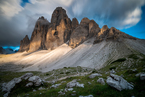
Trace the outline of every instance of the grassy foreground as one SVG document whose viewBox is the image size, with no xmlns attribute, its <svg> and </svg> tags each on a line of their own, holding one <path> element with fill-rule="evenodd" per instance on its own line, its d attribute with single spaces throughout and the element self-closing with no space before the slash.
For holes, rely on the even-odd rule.
<svg viewBox="0 0 145 97">
<path fill-rule="evenodd" d="M 127 57 L 116 60 L 110 64 L 98 71 L 96 70 L 79 67 L 66 67 L 48 72 L 44 73 L 38 72 L 31 72 L 35 75 L 37 75 L 39 76 L 47 81 L 55 80 L 63 77 L 67 76 L 67 78 L 59 81 L 55 82 L 55 84 L 59 84 L 59 83 L 63 82 L 61 85 L 56 88 L 51 88 L 52 84 L 48 83 L 45 83 L 41 86 L 39 86 L 45 88 L 42 90 L 38 90 L 39 87 L 34 87 L 28 88 L 24 87 L 25 81 L 20 84 L 17 84 L 15 88 L 13 89 L 9 95 L 9 97 L 77 97 L 81 95 L 83 96 L 92 95 L 95 97 L 129 97 L 133 96 L 138 97 L 145 97 L 145 81 L 141 81 L 140 78 L 135 76 L 136 74 L 141 72 L 145 72 L 145 56 L 143 55 L 135 55 L 134 54 L 127 56 Z M 114 69 L 116 73 L 116 75 L 123 75 L 125 80 L 134 85 L 134 89 L 132 90 L 125 90 L 119 91 L 111 87 L 107 84 L 103 85 L 97 82 L 98 78 L 104 78 L 105 81 L 110 74 L 110 72 L 113 68 Z M 27 72 L 11 72 L 5 71 L 7 72 L 0 72 L 0 83 L 7 82 L 26 73 Z M 77 79 L 79 83 L 84 84 L 84 88 L 74 87 L 72 91 L 65 92 L 65 94 L 64 95 L 60 95 L 59 91 L 62 90 L 64 93 L 65 88 L 67 83 L 73 80 L 73 79 Z M 70 76 L 73 75 L 79 74 L 87 72 L 95 73 L 97 72 L 102 74 L 102 77 L 96 77 L 92 79 L 91 79 L 87 77 L 91 74 L 80 76 Z M 5 93 L 0 92 L 0 97 L 3 97 L 1 96 Z M 37 90 L 35 91 L 32 90 Z"/>
</svg>

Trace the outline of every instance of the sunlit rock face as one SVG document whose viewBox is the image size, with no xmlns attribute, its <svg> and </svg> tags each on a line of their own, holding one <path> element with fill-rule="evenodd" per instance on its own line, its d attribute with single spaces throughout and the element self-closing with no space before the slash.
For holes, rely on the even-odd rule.
<svg viewBox="0 0 145 97">
<path fill-rule="evenodd" d="M 80 25 L 76 18 L 73 18 L 71 22 L 70 18 L 67 15 L 65 10 L 61 7 L 57 7 L 54 11 L 51 18 L 51 22 L 49 23 L 43 16 L 38 19 L 35 25 L 34 29 L 32 33 L 31 39 L 29 40 L 28 36 L 24 38 L 21 42 L 20 50 L 18 51 L 26 51 L 31 52 L 36 51 L 41 49 L 41 50 L 45 49 L 52 50 L 65 43 L 68 41 L 68 43 L 71 48 L 75 48 L 81 44 L 85 41 L 90 38 L 94 38 L 95 39 L 94 44 L 97 43 L 104 41 L 121 41 L 126 38 L 133 39 L 137 39 L 124 33 L 120 31 L 113 27 L 109 28 L 107 27 L 109 26 L 105 25 L 100 29 L 99 25 L 93 20 L 90 20 L 87 18 L 86 17 L 81 20 Z"/>
<path fill-rule="evenodd" d="M 57 7 L 54 11 L 52 15 L 51 22 L 51 23 L 48 29 L 46 36 L 46 40 L 45 45 L 47 49 L 54 49 L 59 46 L 66 42 L 70 39 L 72 25 L 71 27 L 71 21 L 68 17 L 65 10 L 61 7 Z"/>
<path fill-rule="evenodd" d="M 21 39 L 19 52 L 28 51 L 29 49 L 30 41 L 28 37 L 28 35 L 26 35 L 22 41 Z"/>
<path fill-rule="evenodd" d="M 29 52 L 31 52 L 41 49 L 46 49 L 44 42 L 45 42 L 45 37 L 48 29 L 49 23 L 43 16 L 39 18 L 36 23 L 35 26 L 34 30 L 32 34 L 30 43 Z"/>
</svg>

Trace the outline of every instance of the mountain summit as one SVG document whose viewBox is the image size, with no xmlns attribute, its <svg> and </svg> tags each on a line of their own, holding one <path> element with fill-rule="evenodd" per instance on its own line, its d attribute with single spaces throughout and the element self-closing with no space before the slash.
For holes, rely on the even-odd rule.
<svg viewBox="0 0 145 97">
<path fill-rule="evenodd" d="M 21 40 L 20 47 L 20 52 L 24 51 L 33 52 L 39 50 L 44 50 L 49 49 L 47 50 L 52 50 L 65 43 L 68 41 L 68 43 L 71 48 L 75 48 L 81 44 L 85 41 L 91 38 L 95 38 L 94 43 L 94 44 L 98 43 L 102 41 L 121 41 L 126 38 L 127 39 L 133 39 L 133 40 L 137 39 L 124 33 L 120 31 L 113 27 L 112 27 L 109 29 L 107 25 L 104 25 L 101 29 L 99 26 L 94 20 L 90 20 L 87 18 L 86 17 L 81 20 L 80 24 L 79 24 L 77 19 L 75 18 L 73 18 L 71 22 L 70 18 L 67 15 L 65 9 L 62 8 L 62 7 L 58 7 L 52 12 L 51 22 L 50 22 L 42 16 L 37 20 L 33 31 L 31 37 L 30 41 L 27 35 L 23 40 Z"/>
</svg>

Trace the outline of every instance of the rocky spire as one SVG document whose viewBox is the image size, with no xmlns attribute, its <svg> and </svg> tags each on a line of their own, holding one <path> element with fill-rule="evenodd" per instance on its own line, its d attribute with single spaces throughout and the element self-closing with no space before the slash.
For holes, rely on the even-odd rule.
<svg viewBox="0 0 145 97">
<path fill-rule="evenodd" d="M 54 49 L 59 46 L 66 42 L 70 39 L 71 31 L 71 27 L 72 29 L 71 25 L 71 21 L 68 17 L 65 10 L 61 7 L 57 7 L 54 11 L 52 15 L 51 22 L 51 24 L 47 32 L 46 36 L 46 40 L 45 45 L 47 49 Z"/>
<path fill-rule="evenodd" d="M 45 38 L 48 29 L 49 23 L 47 20 L 48 19 L 46 19 L 42 16 L 40 17 L 39 18 L 36 23 L 32 34 L 31 39 L 29 50 L 29 52 L 31 52 L 41 49 L 46 49 L 44 42 L 45 44 L 45 40 L 46 36 Z"/>
<path fill-rule="evenodd" d="M 30 50 L 29 49 L 30 41 L 28 37 L 28 35 L 27 35 L 22 39 L 24 40 L 21 40 L 20 44 L 20 48 L 19 51 L 21 52 Z"/>
</svg>

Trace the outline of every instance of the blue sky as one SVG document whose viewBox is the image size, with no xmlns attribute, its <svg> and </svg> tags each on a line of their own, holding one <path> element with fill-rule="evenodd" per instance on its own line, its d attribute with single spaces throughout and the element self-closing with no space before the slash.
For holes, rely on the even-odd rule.
<svg viewBox="0 0 145 97">
<path fill-rule="evenodd" d="M 40 16 L 44 16 L 50 22 L 52 13 L 56 7 L 60 6 L 64 8 L 65 9 L 67 14 L 70 18 L 71 19 L 75 17 L 79 20 L 80 22 L 82 18 L 87 17 L 96 21 L 97 24 L 99 24 L 100 28 L 104 25 L 108 25 L 108 27 L 114 27 L 128 34 L 138 38 L 145 39 L 145 0 L 0 0 L 0 35 L 1 33 L 0 40 L 0 46 L 2 46 L 6 48 L 8 47 L 15 48 L 16 46 L 17 50 L 20 45 L 20 40 L 21 40 L 26 36 L 24 35 L 28 35 L 30 39 L 35 23 Z"/>
</svg>

